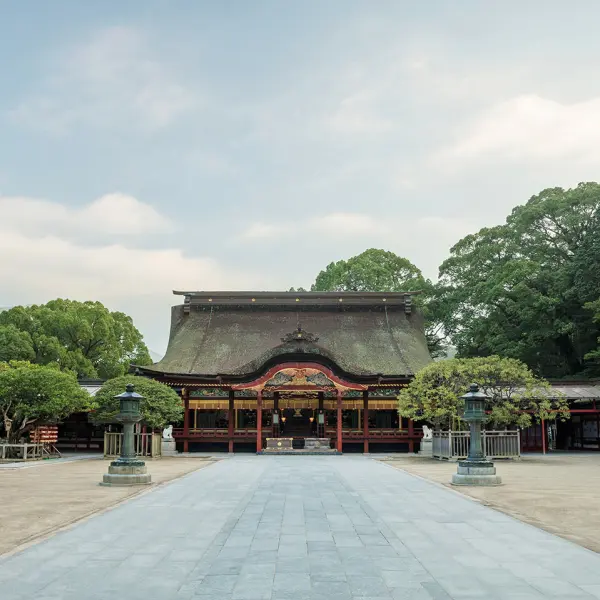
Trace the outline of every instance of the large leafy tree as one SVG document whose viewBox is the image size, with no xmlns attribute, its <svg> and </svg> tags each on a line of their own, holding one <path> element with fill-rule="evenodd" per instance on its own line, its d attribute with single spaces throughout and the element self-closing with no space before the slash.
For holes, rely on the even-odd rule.
<svg viewBox="0 0 600 600">
<path fill-rule="evenodd" d="M 362 253 L 349 259 L 330 263 L 325 269 L 319 273 L 310 290 L 315 291 L 387 291 L 394 292 L 403 291 L 420 290 L 425 286 L 426 282 L 420 270 L 407 259 L 399 256 L 392 252 L 378 249 L 368 249 Z"/>
<path fill-rule="evenodd" d="M 92 415 L 92 420 L 97 423 L 110 423 L 115 421 L 115 417 L 119 411 L 119 402 L 115 397 L 125 391 L 128 383 L 134 384 L 134 390 L 145 398 L 141 402 L 140 408 L 143 418 L 143 423 L 153 429 L 163 428 L 169 424 L 177 423 L 182 420 L 183 413 L 182 400 L 172 388 L 154 380 L 132 375 L 127 375 L 108 380 L 97 393 L 94 399 L 96 407 Z"/>
<path fill-rule="evenodd" d="M 26 358 L 43 365 L 56 365 L 62 370 L 71 371 L 81 377 L 112 378 L 126 373 L 131 362 L 144 365 L 152 362 L 141 334 L 133 324 L 132 319 L 123 313 L 110 311 L 100 302 L 82 302 L 58 299 L 43 305 L 19 306 L 0 313 L 0 357 L 5 360 Z"/>
<path fill-rule="evenodd" d="M 537 377 L 521 362 L 514 359 L 491 356 L 483 358 L 453 359 L 432 363 L 420 371 L 409 385 L 399 396 L 399 413 L 403 416 L 432 423 L 437 426 L 449 426 L 462 414 L 464 402 L 460 397 L 467 392 L 471 383 L 475 382 L 490 397 L 488 421 L 494 426 L 512 426 L 526 427 L 541 419 L 552 420 L 558 418 L 569 418 L 568 404 L 564 398 L 552 398 L 551 389 L 546 381 Z"/>
<path fill-rule="evenodd" d="M 598 241 L 600 213 L 600 186 L 595 183 L 585 183 L 567 191 L 561 188 L 547 189 L 514 209 L 504 225 L 483 229 L 460 240 L 451 250 L 451 256 L 440 266 L 440 279 L 436 304 L 440 321 L 463 357 L 497 354 L 522 360 L 538 374 L 547 377 L 565 377 L 592 374 L 593 364 L 586 362 L 586 355 L 596 347 L 600 329 L 586 305 L 598 299 L 600 245 Z"/>
<path fill-rule="evenodd" d="M 88 410 L 91 405 L 91 399 L 88 393 L 79 386 L 74 374 L 62 372 L 56 367 L 43 366 L 21 361 L 13 361 L 9 363 L 0 363 L 0 409 L 4 434 L 10 442 L 16 442 L 39 424 L 57 423 L 73 413 Z"/>
<path fill-rule="evenodd" d="M 445 355 L 445 348 L 441 334 L 441 325 L 437 316 L 437 308 L 435 304 L 434 287 L 430 281 L 424 278 L 420 269 L 408 260 L 389 251 L 378 249 L 369 249 L 349 259 L 331 263 L 317 275 L 315 283 L 311 287 L 311 291 L 379 291 L 388 292 L 421 291 L 422 295 L 417 297 L 417 303 L 424 314 L 426 325 L 426 334 L 430 353 L 434 356 Z"/>
<path fill-rule="evenodd" d="M 586 307 L 593 312 L 594 316 L 594 321 L 600 324 L 600 298 L 596 301 L 587 304 Z M 590 351 L 586 356 L 586 358 L 594 363 L 595 365 L 600 366 L 600 336 L 597 341 L 598 341 L 599 347 L 594 350 Z"/>
<path fill-rule="evenodd" d="M 0 362 L 7 362 L 13 360 L 31 361 L 35 359 L 35 354 L 31 337 L 27 332 L 20 330 L 12 324 L 5 326 L 0 325 Z"/>
</svg>

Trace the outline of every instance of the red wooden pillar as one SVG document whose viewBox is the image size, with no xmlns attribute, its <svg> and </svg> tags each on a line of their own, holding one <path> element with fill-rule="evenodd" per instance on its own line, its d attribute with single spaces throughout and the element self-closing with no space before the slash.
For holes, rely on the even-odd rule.
<svg viewBox="0 0 600 600">
<path fill-rule="evenodd" d="M 337 389 L 337 434 L 336 447 L 338 452 L 342 454 L 342 391 L 339 389 Z"/>
<path fill-rule="evenodd" d="M 546 436 L 545 425 L 545 421 L 543 418 L 541 421 L 541 432 L 542 450 L 543 454 L 546 454 Z"/>
<path fill-rule="evenodd" d="M 364 452 L 365 454 L 369 453 L 369 417 L 368 394 L 368 390 L 363 390 L 363 426 L 364 448 Z"/>
<path fill-rule="evenodd" d="M 262 390 L 259 390 L 257 396 L 257 403 L 256 420 L 257 430 L 256 449 L 257 453 L 262 451 Z"/>
<path fill-rule="evenodd" d="M 281 415 L 279 415 L 279 392 L 273 392 L 273 414 L 277 414 L 279 420 L 277 424 L 274 423 L 274 420 L 272 416 L 272 437 L 279 437 L 280 426 L 280 422 Z"/>
<path fill-rule="evenodd" d="M 235 394 L 234 390 L 230 390 L 229 393 L 228 419 L 228 449 L 229 453 L 233 453 L 234 435 L 234 424 Z"/>
<path fill-rule="evenodd" d="M 412 419 L 408 419 L 408 425 L 409 447 L 409 452 L 414 453 L 414 442 L 413 438 L 414 434 L 414 423 Z"/>
<path fill-rule="evenodd" d="M 183 388 L 182 392 L 184 407 L 184 426 L 183 435 L 184 433 L 183 450 L 185 452 L 189 452 L 189 396 L 189 392 L 187 388 Z"/>
</svg>

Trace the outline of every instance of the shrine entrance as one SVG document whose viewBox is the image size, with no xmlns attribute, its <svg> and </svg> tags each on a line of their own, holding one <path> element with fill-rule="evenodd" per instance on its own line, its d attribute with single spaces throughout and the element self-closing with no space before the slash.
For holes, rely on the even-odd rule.
<svg viewBox="0 0 600 600">
<path fill-rule="evenodd" d="M 282 437 L 291 437 L 299 440 L 311 437 L 315 437 L 316 433 L 316 425 L 312 410 L 308 409 L 295 409 L 289 408 L 281 410 L 281 420 L 279 434 Z"/>
</svg>

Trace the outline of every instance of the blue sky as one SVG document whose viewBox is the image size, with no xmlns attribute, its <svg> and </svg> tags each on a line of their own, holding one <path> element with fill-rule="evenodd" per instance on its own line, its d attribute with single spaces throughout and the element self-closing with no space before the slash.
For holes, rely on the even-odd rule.
<svg viewBox="0 0 600 600">
<path fill-rule="evenodd" d="M 570 9 L 565 2 L 399 1 L 168 1 L 28 1 L 0 3 L 0 306 L 47 301 L 53 297 L 94 298 L 132 315 L 153 349 L 160 354 L 166 345 L 172 289 L 281 289 L 310 285 L 321 267 L 370 247 L 390 249 L 409 258 L 432 279 L 452 244 L 468 233 L 503 220 L 512 207 L 546 187 L 598 179 L 600 126 L 600 42 L 596 32 L 600 4 L 581 0 Z"/>
</svg>

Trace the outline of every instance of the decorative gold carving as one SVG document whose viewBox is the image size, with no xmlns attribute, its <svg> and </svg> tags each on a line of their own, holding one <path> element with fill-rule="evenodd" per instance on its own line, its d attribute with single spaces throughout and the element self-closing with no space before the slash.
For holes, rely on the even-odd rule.
<svg viewBox="0 0 600 600">
<path fill-rule="evenodd" d="M 281 341 L 285 343 L 296 342 L 304 342 L 316 343 L 319 338 L 315 335 L 306 331 L 299 325 L 298 325 L 297 329 L 293 332 L 287 334 L 282 337 Z"/>
</svg>

